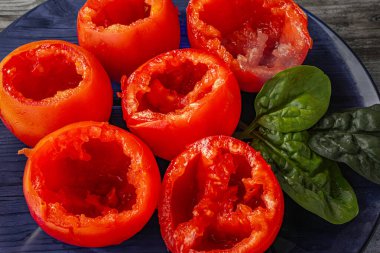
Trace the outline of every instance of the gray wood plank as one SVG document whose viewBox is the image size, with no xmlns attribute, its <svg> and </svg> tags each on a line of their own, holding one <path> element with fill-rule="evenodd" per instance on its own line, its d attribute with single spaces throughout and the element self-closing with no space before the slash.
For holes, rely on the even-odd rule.
<svg viewBox="0 0 380 253">
<path fill-rule="evenodd" d="M 344 1 L 336 0 L 321 0 L 317 1 L 313 0 L 296 0 L 296 2 L 303 6 L 331 27 L 336 33 L 342 37 L 345 42 L 349 45 L 362 61 L 368 70 L 377 85 L 378 90 L 380 90 L 380 0 L 348 0 Z"/>
<path fill-rule="evenodd" d="M 46 1 L 44 0 L 12 0 L 14 1 L 6 0 L 0 0 L 0 30 L 2 30 L 9 25 L 9 24 L 29 10 Z"/>
</svg>

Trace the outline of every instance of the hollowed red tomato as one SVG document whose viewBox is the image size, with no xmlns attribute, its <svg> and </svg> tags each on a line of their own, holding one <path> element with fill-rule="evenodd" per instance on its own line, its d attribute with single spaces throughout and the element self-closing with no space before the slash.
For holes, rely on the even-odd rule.
<svg viewBox="0 0 380 253">
<path fill-rule="evenodd" d="M 169 160 L 184 150 L 185 146 L 203 137 L 219 134 L 231 135 L 237 126 L 241 110 L 241 100 L 239 88 L 236 80 L 232 73 L 221 60 L 205 52 L 189 49 L 175 50 L 155 57 L 137 69 L 128 80 L 125 76 L 122 80 L 122 95 L 123 115 L 129 129 L 147 143 L 156 155 Z"/>
<path fill-rule="evenodd" d="M 95 0 L 88 0 L 80 10 L 78 14 L 77 25 L 79 44 L 96 55 L 112 79 L 119 81 L 123 74 L 129 75 L 139 66 L 149 59 L 159 54 L 179 47 L 180 37 L 180 29 L 178 15 L 178 11 L 170 0 L 105 0 L 101 1 Z"/>
<path fill-rule="evenodd" d="M 112 90 L 109 78 L 100 64 L 92 54 L 82 48 L 68 42 L 53 40 L 33 42 L 19 47 L 3 59 L 0 65 L 0 115 L 5 125 L 23 142 L 28 145 L 33 146 L 45 135 L 67 124 L 83 120 L 108 121 L 112 108 Z"/>
<path fill-rule="evenodd" d="M 284 207 L 282 191 L 277 180 L 270 167 L 261 156 L 261 155 L 247 144 L 231 137 L 221 136 L 213 136 L 198 141 L 191 145 L 171 162 L 164 177 L 158 209 L 159 219 L 162 236 L 169 250 L 174 253 L 200 252 L 227 253 L 262 253 L 271 245 L 279 230 L 282 222 Z"/>
<path fill-rule="evenodd" d="M 118 244 L 136 234 L 147 222 L 153 213 L 156 207 L 160 189 L 160 174 L 154 156 L 145 144 L 127 131 L 105 123 L 93 122 L 80 122 L 69 125 L 50 134 L 44 138 L 31 150 L 25 149 L 19 152 L 29 156 L 25 169 L 23 183 L 24 194 L 32 216 L 42 229 L 54 238 L 73 245 L 92 247 L 97 247 Z"/>
<path fill-rule="evenodd" d="M 225 0 L 190 0 L 187 10 L 187 16 L 188 36 L 192 47 L 205 49 L 218 55 L 229 65 L 237 77 L 242 91 L 255 92 L 260 90 L 265 81 L 284 69 L 297 65 L 302 64 L 312 43 L 307 28 L 307 17 L 300 7 L 291 0 L 239 0 L 235 1 Z"/>
</svg>

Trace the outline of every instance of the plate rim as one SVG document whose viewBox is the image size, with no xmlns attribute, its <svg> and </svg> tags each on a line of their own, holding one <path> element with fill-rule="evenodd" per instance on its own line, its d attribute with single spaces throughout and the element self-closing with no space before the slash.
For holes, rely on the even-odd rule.
<svg viewBox="0 0 380 253">
<path fill-rule="evenodd" d="M 367 76 L 369 77 L 370 81 L 376 92 L 376 94 L 380 102 L 380 83 L 378 88 L 373 78 L 361 59 L 358 55 L 344 39 L 335 31 L 325 22 L 311 12 L 300 5 L 303 10 L 307 13 L 308 18 L 309 20 L 309 16 L 316 20 L 318 22 L 326 28 L 335 36 L 339 39 L 339 41 L 343 43 L 347 49 L 351 52 L 354 57 L 359 63 L 360 65 L 364 70 Z"/>
</svg>

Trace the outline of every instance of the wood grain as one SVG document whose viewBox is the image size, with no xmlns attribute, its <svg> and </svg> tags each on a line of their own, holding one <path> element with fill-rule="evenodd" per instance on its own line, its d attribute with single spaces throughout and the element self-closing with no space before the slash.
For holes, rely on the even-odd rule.
<svg viewBox="0 0 380 253">
<path fill-rule="evenodd" d="M 22 15 L 33 8 L 42 3 L 46 1 L 44 0 L 15 0 L 11 1 L 7 0 L 0 0 L 0 30 L 2 30 L 9 25 L 9 24 Z"/>
<path fill-rule="evenodd" d="M 336 0 L 321 0 L 317 1 L 313 0 L 295 0 L 301 5 L 326 23 L 337 33 L 338 33 L 360 58 L 370 73 L 380 91 L 380 0 L 348 0 L 344 1 Z"/>
</svg>

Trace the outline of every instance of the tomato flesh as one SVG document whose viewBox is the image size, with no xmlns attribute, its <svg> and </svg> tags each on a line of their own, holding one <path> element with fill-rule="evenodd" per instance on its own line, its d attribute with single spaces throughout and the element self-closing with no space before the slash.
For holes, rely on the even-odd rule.
<svg viewBox="0 0 380 253">
<path fill-rule="evenodd" d="M 103 68 L 93 55 L 84 49 L 72 43 L 56 40 L 43 40 L 29 43 L 21 46 L 10 53 L 0 62 L 0 117 L 4 124 L 15 136 L 27 145 L 33 146 L 42 138 L 48 134 L 70 123 L 89 120 L 98 121 L 107 121 L 111 115 L 113 98 L 112 89 L 109 77 Z"/>
<path fill-rule="evenodd" d="M 128 1 L 122 0 L 111 1 L 105 1 L 104 6 L 96 12 L 94 14 L 92 20 L 95 25 L 100 28 L 101 27 L 106 28 L 118 24 L 127 26 L 138 20 L 146 18 L 150 16 L 151 5 L 147 4 L 145 1 L 137 0 Z"/>
<path fill-rule="evenodd" d="M 200 12 L 200 18 L 220 31 L 222 38 L 222 45 L 231 53 L 234 58 L 243 57 L 247 57 L 252 65 L 274 67 L 275 56 L 271 53 L 277 54 L 273 51 L 277 49 L 285 17 L 278 15 L 271 15 L 271 10 L 252 1 L 242 1 L 230 8 L 226 8 L 227 14 L 224 11 L 223 16 L 215 15 L 216 12 L 220 11 L 220 7 L 217 1 L 208 3 L 204 5 L 204 10 Z M 239 17 L 231 20 L 227 19 L 224 15 L 231 16 L 235 15 L 239 12 Z"/>
<path fill-rule="evenodd" d="M 210 167 L 204 162 L 200 156 L 195 157 L 190 166 L 192 166 L 185 169 L 190 171 L 188 175 L 184 175 L 173 185 L 173 205 L 180 209 L 173 208 L 173 213 L 174 225 L 177 226 L 181 223 L 187 222 L 186 226 L 193 226 L 204 230 L 204 234 L 194 242 L 192 249 L 200 251 L 214 249 L 228 249 L 245 238 L 249 237 L 251 232 L 249 220 L 247 218 L 247 211 L 237 212 L 237 203 L 243 203 L 252 209 L 263 203 L 261 199 L 262 189 L 262 184 L 243 185 L 242 178 L 251 178 L 250 173 L 250 166 L 238 155 L 231 154 L 225 150 L 218 150 L 216 156 L 210 162 L 214 164 Z M 195 190 L 187 193 L 188 189 L 181 189 L 185 185 Z M 188 217 L 182 217 L 181 211 L 187 211 Z M 176 236 L 183 232 L 188 233 L 179 229 L 175 233 Z M 186 205 L 184 201 L 187 201 L 193 205 Z M 193 213 L 197 214 L 196 218 L 192 219 Z M 210 213 L 216 214 L 210 217 Z M 191 186 L 188 185 L 190 181 Z"/>
<path fill-rule="evenodd" d="M 31 174 L 31 180 L 36 183 L 40 181 L 40 175 L 43 174 L 46 183 L 39 188 L 39 195 L 47 205 L 57 203 L 61 203 L 62 208 L 67 211 L 67 214 L 78 215 L 84 214 L 87 217 L 93 218 L 105 215 L 109 212 L 120 212 L 131 209 L 136 200 L 136 188 L 128 182 L 127 176 L 131 161 L 122 151 L 122 146 L 115 141 L 105 142 L 96 139 L 93 139 L 83 144 L 79 150 L 73 150 L 69 147 L 54 155 L 54 160 L 47 157 L 52 155 L 52 150 L 46 150 L 44 155 L 41 154 L 38 162 L 41 169 Z M 54 221 L 58 218 L 54 216 Z M 74 154 L 77 151 L 78 155 Z"/>
<path fill-rule="evenodd" d="M 5 63 L 2 70 L 3 76 L 3 81 L 5 88 L 11 92 L 13 96 L 17 96 L 20 100 L 23 97 L 31 99 L 35 101 L 39 101 L 46 98 L 53 97 L 57 92 L 66 90 L 77 87 L 83 79 L 82 75 L 78 73 L 75 63 L 70 55 L 73 53 L 67 46 L 63 51 L 59 45 L 51 45 L 42 49 L 35 49 L 24 52 L 14 56 L 9 61 Z"/>
<path fill-rule="evenodd" d="M 79 122 L 64 127 L 50 134 L 41 140 L 32 150 L 26 149 L 19 152 L 27 155 L 28 159 L 25 169 L 23 184 L 24 194 L 32 216 L 45 232 L 57 239 L 70 244 L 89 247 L 98 247 L 118 244 L 139 232 L 148 221 L 156 208 L 160 186 L 160 174 L 154 156 L 145 144 L 128 132 L 105 123 L 97 122 Z"/>
<path fill-rule="evenodd" d="M 241 89 L 250 92 L 255 92 L 259 91 L 264 82 L 282 70 L 302 63 L 312 43 L 307 28 L 307 19 L 302 10 L 291 0 L 276 1 L 262 0 L 241 0 L 237 1 L 217 0 L 191 0 L 187 9 L 189 37 L 191 45 L 196 48 L 202 48 L 217 54 L 228 63 L 238 78 Z"/>
<path fill-rule="evenodd" d="M 230 137 L 220 136 L 214 136 L 198 141 L 190 146 L 180 155 L 172 161 L 165 175 L 162 194 L 159 206 L 159 215 L 162 235 L 171 252 L 262 252 L 271 244 L 280 228 L 283 212 L 283 200 L 280 187 L 269 167 L 259 154 L 247 145 Z"/>
<path fill-rule="evenodd" d="M 154 112 L 163 113 L 165 114 L 171 112 L 182 109 L 187 106 L 192 101 L 200 97 L 195 98 L 190 92 L 194 90 L 196 84 L 202 80 L 208 69 L 207 65 L 200 63 L 194 64 L 190 61 L 186 61 L 178 66 L 172 66 L 169 60 L 164 73 L 159 73 L 153 74 L 149 85 L 150 90 L 143 94 L 139 100 L 139 111 L 150 110 Z"/>
<path fill-rule="evenodd" d="M 148 1 L 144 0 L 106 0 L 100 1 L 88 0 L 78 13 L 77 26 L 79 44 L 93 53 L 100 61 L 112 79 L 118 82 L 123 75 L 129 75 L 142 64 L 151 58 L 159 54 L 179 47 L 180 39 L 180 28 L 178 16 L 178 11 L 171 0 L 152 0 Z"/>
<path fill-rule="evenodd" d="M 122 91 L 123 116 L 129 129 L 146 142 L 157 156 L 169 160 L 173 158 L 183 150 L 185 146 L 203 137 L 218 134 L 231 135 L 235 129 L 239 119 L 241 110 L 241 100 L 239 88 L 236 80 L 232 73 L 220 59 L 206 52 L 190 49 L 184 49 L 170 51 L 155 57 L 138 68 L 127 80 L 125 76 L 122 80 Z"/>
</svg>

